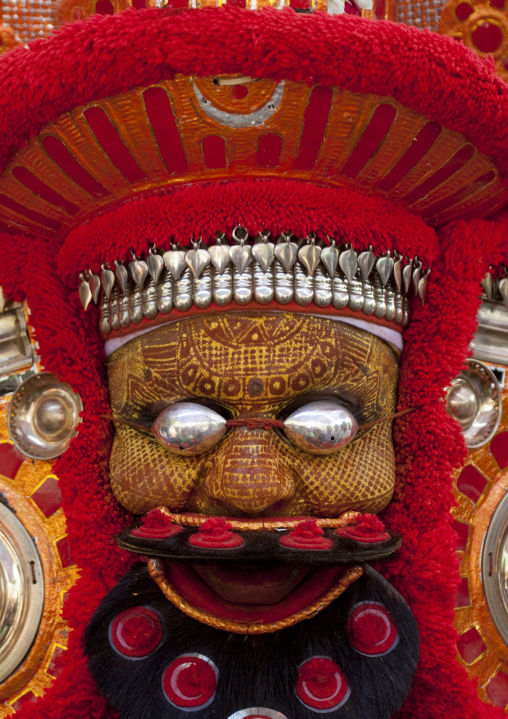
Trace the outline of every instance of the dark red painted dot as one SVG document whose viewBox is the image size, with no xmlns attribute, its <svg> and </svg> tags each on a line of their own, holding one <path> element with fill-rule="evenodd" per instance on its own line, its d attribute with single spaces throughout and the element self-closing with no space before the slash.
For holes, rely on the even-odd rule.
<svg viewBox="0 0 508 719">
<path fill-rule="evenodd" d="M 114 8 L 110 0 L 99 0 L 96 2 L 95 9 L 96 14 L 105 15 L 110 15 L 114 14 Z"/>
<path fill-rule="evenodd" d="M 458 19 L 464 22 L 474 11 L 473 7 L 468 3 L 463 2 L 458 5 L 455 10 L 455 13 Z"/>
<path fill-rule="evenodd" d="M 307 660 L 300 667 L 296 687 L 297 696 L 304 705 L 321 712 L 326 712 L 337 709 L 347 701 L 351 692 L 345 674 L 337 664 L 329 657 L 316 656 Z"/>
<path fill-rule="evenodd" d="M 508 466 L 508 432 L 501 432 L 492 439 L 490 446 L 490 450 L 500 468 L 503 469 Z"/>
<path fill-rule="evenodd" d="M 489 682 L 486 688 L 486 693 L 490 701 L 496 706 L 505 708 L 508 703 L 508 677 L 501 669 Z"/>
<path fill-rule="evenodd" d="M 457 641 L 457 650 L 464 661 L 468 664 L 472 663 L 485 651 L 486 646 L 482 638 L 477 629 L 474 627 L 461 635 Z"/>
<path fill-rule="evenodd" d="M 480 23 L 471 34 L 472 40 L 477 49 L 481 52 L 489 53 L 493 53 L 499 48 L 503 41 L 503 34 L 501 28 L 497 25 L 487 20 Z"/>
<path fill-rule="evenodd" d="M 7 442 L 0 443 L 0 474 L 10 479 L 14 479 L 24 459 L 23 455 L 11 444 Z"/>
<path fill-rule="evenodd" d="M 15 703 L 11 705 L 12 709 L 16 712 L 20 710 L 24 705 L 34 703 L 37 699 L 36 695 L 32 691 L 28 691 L 19 698 Z"/>
<path fill-rule="evenodd" d="M 169 702 L 175 706 L 185 709 L 196 708 L 203 708 L 212 702 L 217 687 L 218 671 L 215 665 L 208 659 L 200 655 L 189 655 L 181 655 L 169 665 L 164 672 L 162 680 L 164 693 Z"/>
<path fill-rule="evenodd" d="M 463 494 L 475 503 L 476 503 L 483 493 L 487 484 L 486 480 L 480 472 L 472 465 L 467 465 L 461 472 L 457 481 L 457 489 Z"/>
<path fill-rule="evenodd" d="M 249 90 L 245 85 L 239 84 L 237 85 L 233 85 L 231 89 L 231 94 L 234 99 L 244 99 L 248 94 Z"/>
<path fill-rule="evenodd" d="M 503 10 L 505 5 L 505 0 L 490 0 L 490 3 L 491 7 L 492 7 Z"/>
<path fill-rule="evenodd" d="M 464 607 L 470 606 L 471 602 L 468 579 L 466 578 L 462 578 L 459 585 L 455 598 L 455 608 Z"/>
<path fill-rule="evenodd" d="M 363 654 L 371 656 L 379 656 L 385 654 L 394 649 L 398 642 L 398 632 L 389 612 L 382 604 L 375 602 L 361 602 L 353 607 L 348 619 L 347 628 L 350 641 L 355 650 Z"/>
<path fill-rule="evenodd" d="M 67 537 L 64 537 L 56 542 L 57 549 L 63 568 L 69 567 L 75 563 L 72 556 L 70 544 Z"/>
<path fill-rule="evenodd" d="M 458 536 L 457 551 L 466 551 L 469 534 L 469 525 L 454 519 L 453 526 L 452 524 L 454 530 Z"/>
<path fill-rule="evenodd" d="M 60 646 L 56 646 L 53 652 L 51 660 L 47 670 L 47 673 L 54 677 L 56 677 L 60 674 L 64 667 L 64 661 L 66 654 L 66 649 Z"/>
<path fill-rule="evenodd" d="M 50 517 L 52 515 L 60 508 L 62 501 L 62 496 L 56 478 L 52 477 L 48 477 L 43 483 L 31 496 L 32 499 L 46 517 Z"/>
<path fill-rule="evenodd" d="M 110 633 L 110 640 L 112 645 L 118 653 L 130 658 L 144 658 L 153 652 L 159 644 L 163 636 L 163 627 L 157 614 L 148 607 L 141 606 L 123 611 L 111 622 Z"/>
</svg>

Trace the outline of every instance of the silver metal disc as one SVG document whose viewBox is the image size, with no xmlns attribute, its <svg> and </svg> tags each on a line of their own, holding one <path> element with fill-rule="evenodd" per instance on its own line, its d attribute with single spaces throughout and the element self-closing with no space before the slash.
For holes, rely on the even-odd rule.
<svg viewBox="0 0 508 719">
<path fill-rule="evenodd" d="M 502 409 L 501 391 L 496 377 L 489 367 L 475 359 L 466 360 L 467 368 L 453 381 L 448 389 L 446 404 L 447 412 L 458 421 L 462 428 L 466 445 L 470 448 L 478 448 L 489 442 L 497 430 L 501 419 Z"/>
<path fill-rule="evenodd" d="M 287 717 L 280 712 L 262 707 L 255 707 L 251 708 L 240 710 L 231 715 L 227 719 L 287 719 Z"/>
<path fill-rule="evenodd" d="M 34 542 L 22 524 L 8 507 L 0 503 L 0 684 L 13 673 L 24 660 L 37 634 L 43 610 L 44 600 L 44 586 L 42 566 Z"/>
<path fill-rule="evenodd" d="M 485 537 L 482 554 L 482 560 L 481 575 L 488 607 L 497 629 L 506 644 L 508 644 L 508 496 L 504 496 L 493 515 Z"/>
<path fill-rule="evenodd" d="M 27 457 L 38 460 L 48 460 L 60 456 L 68 447 L 71 441 L 76 435 L 76 427 L 80 421 L 79 415 L 83 408 L 80 396 L 73 391 L 70 385 L 59 381 L 55 375 L 48 373 L 40 373 L 30 377 L 18 387 L 11 400 L 8 413 L 8 431 L 15 446 Z"/>
</svg>

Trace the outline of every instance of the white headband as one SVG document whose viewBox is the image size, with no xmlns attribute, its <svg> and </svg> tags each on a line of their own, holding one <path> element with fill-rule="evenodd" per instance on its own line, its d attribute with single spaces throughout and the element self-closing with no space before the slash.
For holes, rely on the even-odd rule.
<svg viewBox="0 0 508 719">
<path fill-rule="evenodd" d="M 403 339 L 401 333 L 396 330 L 364 320 L 342 316 L 320 314 L 315 316 L 342 322 L 349 324 L 376 336 L 388 343 L 397 350 L 402 351 L 403 347 Z M 164 325 L 158 325 L 139 330 L 122 337 L 113 338 L 106 341 L 104 346 L 107 358 L 114 352 L 129 341 L 141 335 L 155 330 Z M 185 318 L 176 318 L 164 324 L 171 324 Z"/>
</svg>

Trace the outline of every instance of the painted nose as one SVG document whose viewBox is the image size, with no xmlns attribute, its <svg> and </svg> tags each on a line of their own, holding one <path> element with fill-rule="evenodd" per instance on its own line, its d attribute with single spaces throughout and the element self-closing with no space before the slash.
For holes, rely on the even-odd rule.
<svg viewBox="0 0 508 719">
<path fill-rule="evenodd" d="M 251 515 L 266 513 L 279 502 L 288 500 L 294 495 L 294 485 L 291 471 L 286 465 L 278 444 L 280 440 L 273 431 L 243 427 L 237 427 L 226 437 L 207 472 L 204 482 L 206 493 L 212 498 L 224 506 L 226 513 L 239 512 Z"/>
</svg>

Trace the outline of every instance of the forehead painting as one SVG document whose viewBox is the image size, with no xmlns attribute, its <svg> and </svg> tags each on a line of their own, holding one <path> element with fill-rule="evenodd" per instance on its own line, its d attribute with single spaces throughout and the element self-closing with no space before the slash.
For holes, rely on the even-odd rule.
<svg viewBox="0 0 508 719">
<path fill-rule="evenodd" d="M 393 492 L 395 467 L 390 420 L 362 430 L 362 425 L 390 416 L 395 407 L 398 372 L 398 357 L 387 343 L 367 332 L 331 319 L 279 312 L 241 312 L 189 318 L 157 328 L 126 343 L 110 357 L 108 371 L 113 416 L 148 428 L 167 406 L 186 401 L 200 402 L 228 418 L 286 418 L 293 410 L 319 399 L 333 399 L 353 415 L 360 429 L 348 443 L 333 454 L 319 456 L 297 448 L 282 431 L 233 426 L 214 448 L 195 457 L 179 456 L 160 444 L 153 435 L 119 423 L 111 457 L 111 480 L 116 499 L 133 512 L 142 513 L 161 505 L 173 510 L 225 516 L 335 516 L 347 510 L 378 513 L 389 503 Z"/>
</svg>

